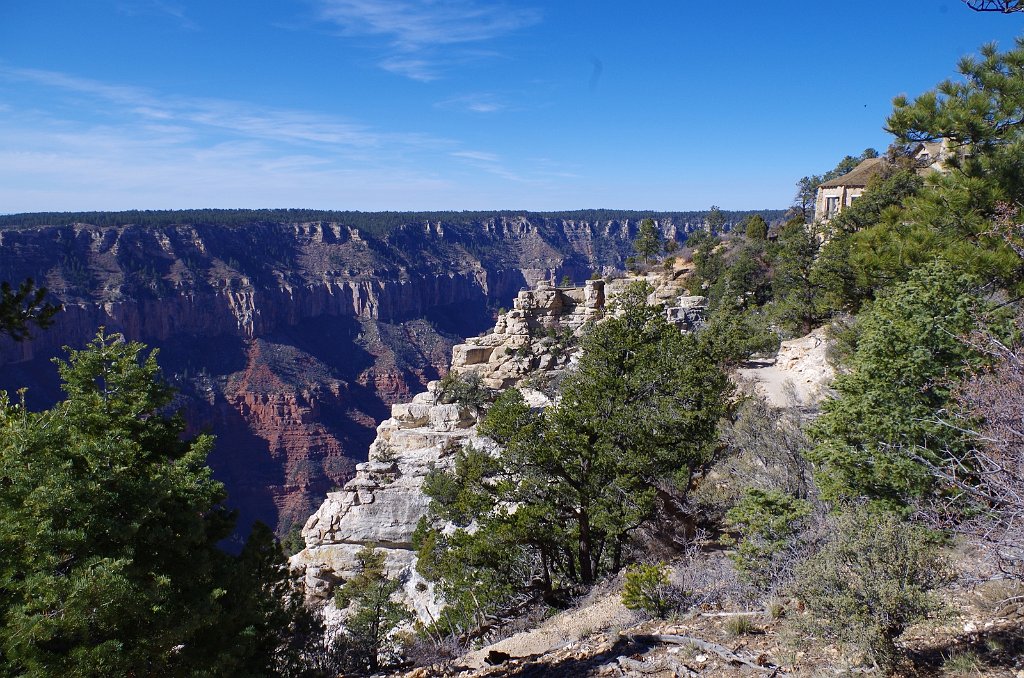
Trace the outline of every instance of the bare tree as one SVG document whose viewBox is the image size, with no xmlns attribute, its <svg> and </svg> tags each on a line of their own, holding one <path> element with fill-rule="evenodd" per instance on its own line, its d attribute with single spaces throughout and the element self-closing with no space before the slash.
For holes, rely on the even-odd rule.
<svg viewBox="0 0 1024 678">
<path fill-rule="evenodd" d="M 947 495 L 951 512 L 935 506 L 929 511 L 930 517 L 972 539 L 991 560 L 997 576 L 1024 582 L 1024 345 L 1009 347 L 994 337 L 987 335 L 974 339 L 975 345 L 994 359 L 992 367 L 969 378 L 955 392 L 959 410 L 951 413 L 940 423 L 958 428 L 974 441 L 968 452 L 962 455 L 949 455 L 941 466 L 930 464 L 933 472 L 952 492 Z M 963 511 L 965 503 L 971 510 Z"/>
<path fill-rule="evenodd" d="M 998 361 L 992 370 L 973 377 L 960 390 L 959 399 L 969 416 L 982 421 L 972 460 L 975 467 L 975 491 L 986 509 L 974 532 L 993 548 L 1002 573 L 1017 580 L 1024 580 L 1024 347 L 1008 348 L 993 338 L 988 343 Z"/>
<path fill-rule="evenodd" d="M 1024 0 L 963 0 L 970 9 L 980 12 L 995 12 L 1008 13 L 1024 11 Z"/>
</svg>

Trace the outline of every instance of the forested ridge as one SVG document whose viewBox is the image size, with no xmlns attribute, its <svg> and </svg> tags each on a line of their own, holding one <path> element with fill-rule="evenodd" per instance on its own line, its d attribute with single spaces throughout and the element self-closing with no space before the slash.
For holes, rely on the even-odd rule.
<svg viewBox="0 0 1024 678">
<path fill-rule="evenodd" d="M 121 226 L 128 225 L 161 227 L 177 225 L 205 225 L 235 227 L 264 223 L 308 223 L 312 222 L 335 223 L 356 228 L 371 234 L 382 236 L 401 225 L 431 223 L 455 223 L 468 224 L 503 218 L 578 220 L 595 223 L 639 221 L 645 218 L 666 219 L 683 224 L 701 224 L 707 211 L 684 211 L 670 212 L 598 209 L 551 212 L 537 212 L 508 210 L 478 211 L 374 212 L 297 209 L 195 209 L 191 210 L 135 210 L 111 212 L 50 212 L 0 215 L 0 228 L 23 228 L 85 224 L 97 226 Z M 724 216 L 731 222 L 737 222 L 754 211 L 725 211 Z M 756 211 L 769 220 L 780 218 L 785 210 L 768 209 Z"/>
</svg>

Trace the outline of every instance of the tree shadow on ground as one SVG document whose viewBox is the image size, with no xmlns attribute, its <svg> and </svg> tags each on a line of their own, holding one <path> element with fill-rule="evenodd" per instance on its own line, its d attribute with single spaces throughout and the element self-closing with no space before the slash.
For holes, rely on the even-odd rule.
<svg viewBox="0 0 1024 678">
<path fill-rule="evenodd" d="M 619 656 L 635 657 L 649 651 L 655 644 L 650 638 L 623 636 L 617 642 L 604 652 L 582 658 L 567 658 L 562 661 L 553 662 L 541 661 L 528 661 L 524 664 L 508 667 L 508 671 L 502 675 L 512 678 L 560 678 L 568 676 L 586 676 L 603 666 L 615 661 Z"/>
<path fill-rule="evenodd" d="M 916 677 L 941 675 L 944 664 L 952 658 L 962 655 L 971 655 L 977 659 L 976 671 L 978 675 L 988 675 L 992 672 L 1002 670 L 1012 671 L 1024 667 L 1024 624 L 1010 624 L 954 638 L 945 638 L 936 643 L 912 649 L 908 653 L 908 659 L 912 667 L 905 675 Z"/>
</svg>

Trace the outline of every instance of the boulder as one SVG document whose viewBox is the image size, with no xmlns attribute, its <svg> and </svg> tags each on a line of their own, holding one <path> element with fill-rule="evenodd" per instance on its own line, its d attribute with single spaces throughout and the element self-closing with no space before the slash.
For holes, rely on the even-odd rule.
<svg viewBox="0 0 1024 678">
<path fill-rule="evenodd" d="M 406 404 L 398 404 L 392 405 L 391 416 L 402 428 L 412 428 L 424 426 L 428 422 L 430 414 L 430 405 L 417 403 L 408 403 Z"/>
<path fill-rule="evenodd" d="M 468 409 L 454 403 L 433 406 L 430 410 L 429 426 L 433 431 L 446 432 L 467 428 L 475 423 L 475 419 Z"/>
</svg>

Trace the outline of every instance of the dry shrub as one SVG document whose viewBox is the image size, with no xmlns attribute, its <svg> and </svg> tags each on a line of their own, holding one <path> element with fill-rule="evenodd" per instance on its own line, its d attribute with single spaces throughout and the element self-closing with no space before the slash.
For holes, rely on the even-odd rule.
<svg viewBox="0 0 1024 678">
<path fill-rule="evenodd" d="M 697 535 L 686 547 L 682 558 L 674 565 L 669 574 L 670 583 L 678 590 L 685 592 L 685 597 L 679 604 L 679 609 L 702 610 L 719 609 L 732 606 L 748 607 L 758 601 L 760 593 L 741 580 L 732 562 L 722 552 L 705 552 L 701 549 L 707 544 L 708 536 L 705 531 L 698 531 Z"/>
<path fill-rule="evenodd" d="M 987 614 L 998 615 L 1003 614 L 1016 607 L 1016 602 L 1024 600 L 1024 584 L 1018 581 L 1010 579 L 999 579 L 980 582 L 974 589 L 975 596 L 975 603 L 980 610 Z"/>
<path fill-rule="evenodd" d="M 1024 428 L 1020 425 L 1024 410 L 1024 346 L 1009 348 L 993 337 L 986 337 L 983 347 L 995 361 L 993 368 L 966 381 L 957 392 L 957 399 L 961 406 L 958 420 L 966 424 L 980 420 L 974 446 L 967 458 L 951 460 L 946 468 L 936 469 L 940 476 L 965 492 L 979 512 L 977 518 L 960 523 L 956 528 L 982 547 L 1002 577 L 1024 582 L 1024 453 Z"/>
<path fill-rule="evenodd" d="M 800 621 L 811 633 L 868 654 L 878 668 L 887 673 L 893 672 L 902 655 L 895 642 L 906 628 L 940 607 L 931 590 L 950 581 L 950 570 L 934 541 L 934 535 L 920 527 L 906 523 L 894 515 L 874 513 L 862 507 L 855 507 L 846 514 L 834 519 L 832 536 L 816 553 L 797 568 L 795 591 L 810 613 Z"/>
<path fill-rule="evenodd" d="M 415 666 L 427 666 L 447 662 L 463 655 L 469 650 L 469 646 L 455 635 L 451 635 L 434 638 L 425 634 L 415 634 L 405 642 L 405 656 L 408 662 Z"/>
<path fill-rule="evenodd" d="M 754 489 L 769 491 L 776 490 L 801 499 L 813 498 L 814 490 L 810 466 L 804 455 L 810 444 L 804 430 L 805 418 L 799 407 L 774 408 L 761 395 L 751 394 L 737 408 L 734 420 L 724 426 L 720 436 L 722 444 L 721 455 L 711 470 L 699 483 L 692 498 L 702 516 L 711 523 L 723 521 L 726 512 L 741 499 L 747 490 Z"/>
</svg>

